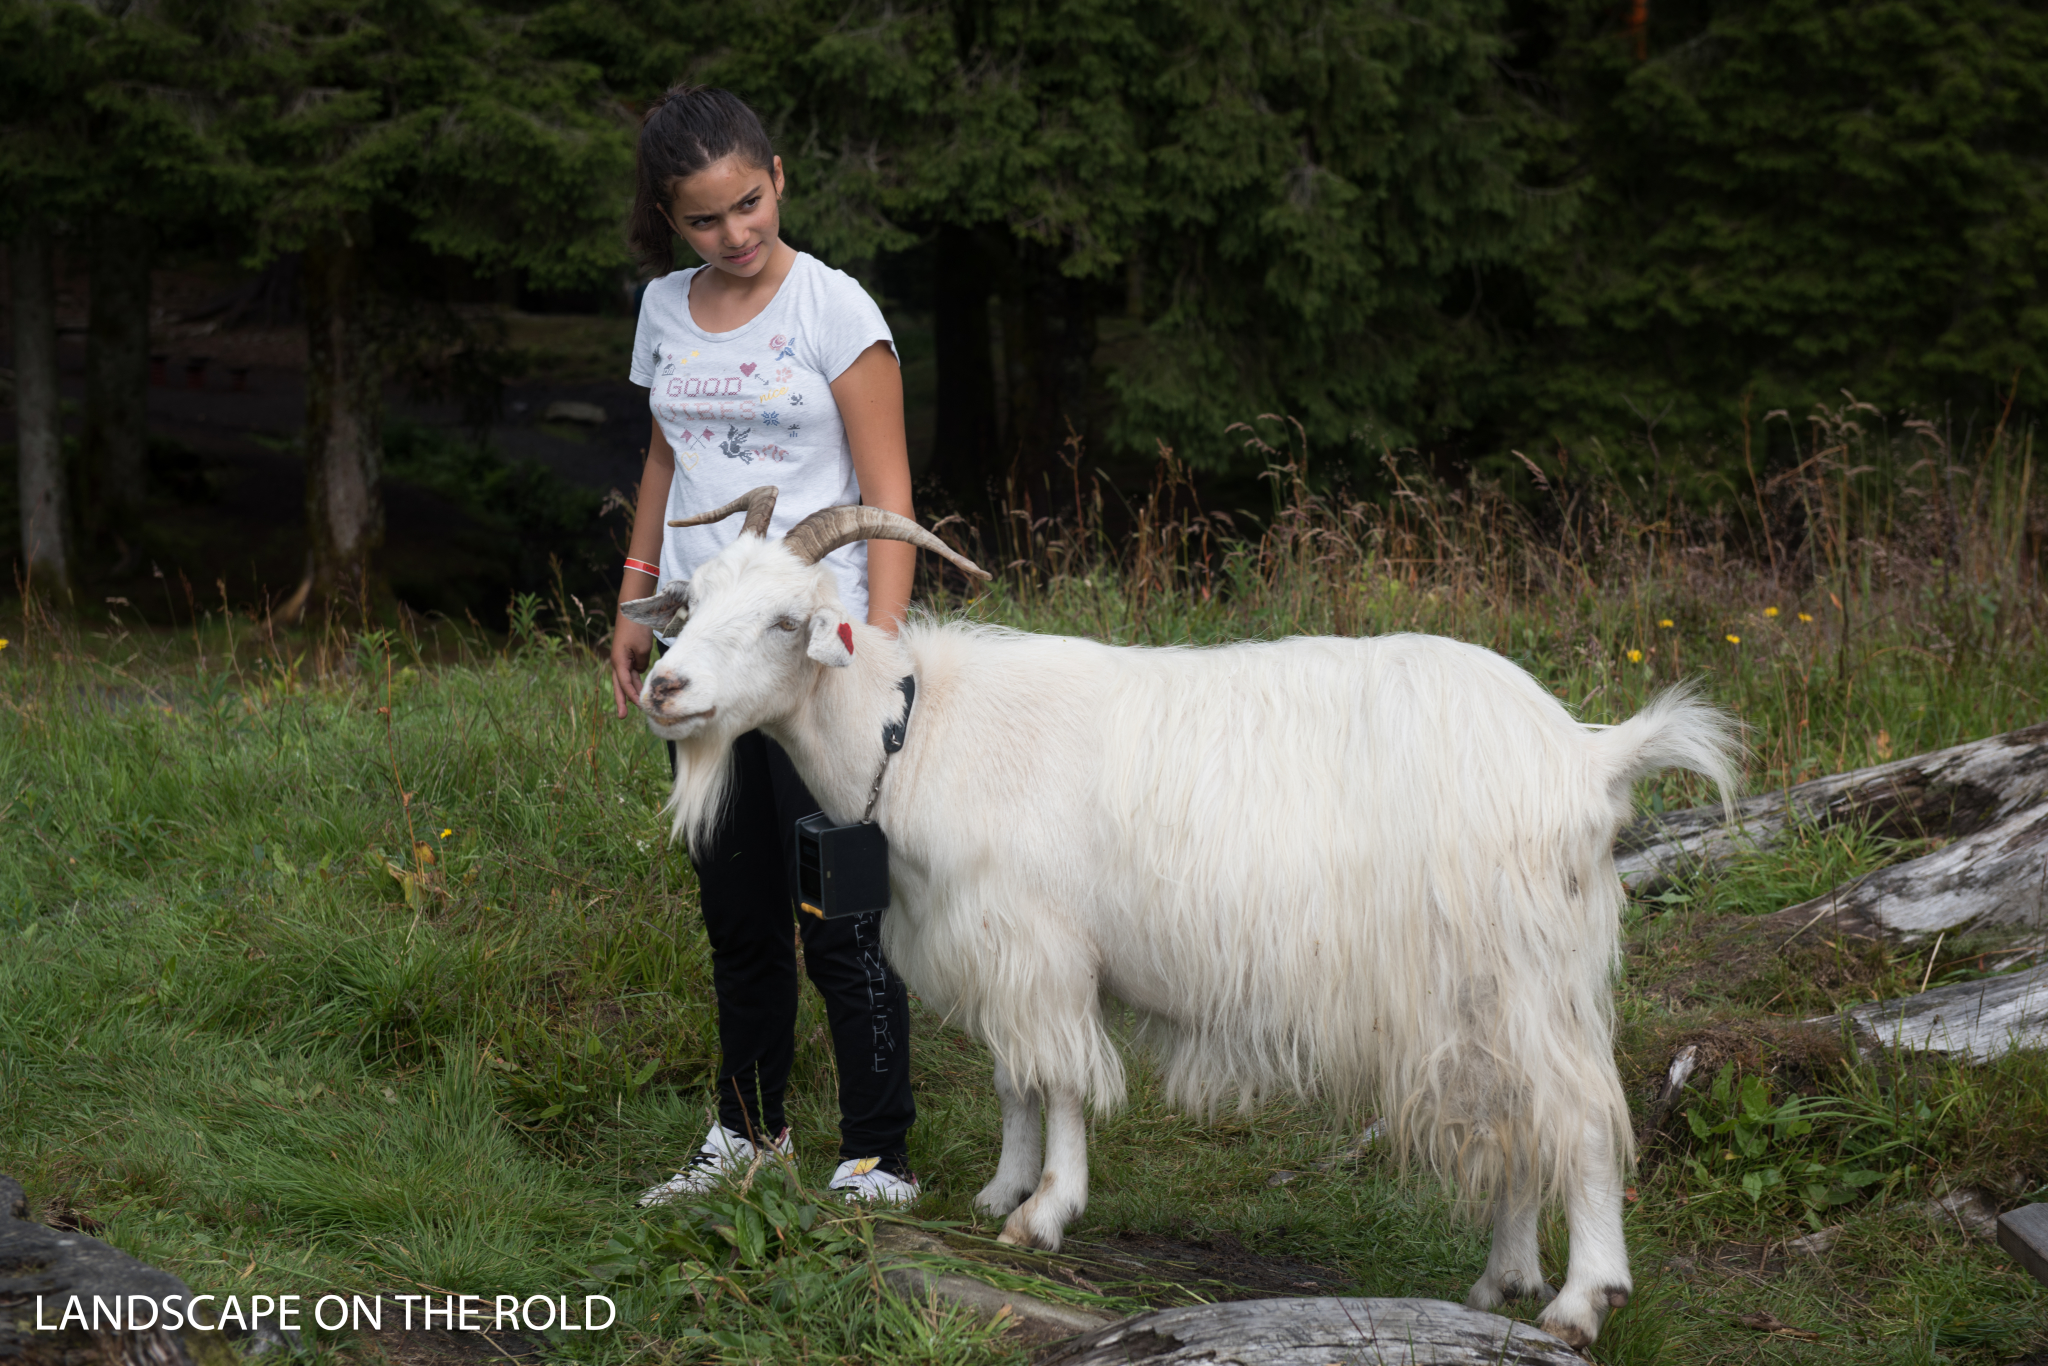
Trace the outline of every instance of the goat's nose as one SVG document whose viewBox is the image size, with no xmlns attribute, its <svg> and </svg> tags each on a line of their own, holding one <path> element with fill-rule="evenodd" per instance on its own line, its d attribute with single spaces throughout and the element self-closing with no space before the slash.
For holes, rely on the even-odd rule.
<svg viewBox="0 0 2048 1366">
<path fill-rule="evenodd" d="M 687 689 L 688 685 L 688 678 L 680 678 L 673 675 L 663 674 L 651 679 L 647 685 L 649 698 L 656 705 L 664 704 L 671 698 Z"/>
</svg>

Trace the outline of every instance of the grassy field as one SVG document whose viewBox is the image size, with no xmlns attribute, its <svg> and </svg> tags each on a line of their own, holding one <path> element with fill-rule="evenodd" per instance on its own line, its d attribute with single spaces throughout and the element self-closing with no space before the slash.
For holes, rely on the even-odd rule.
<svg viewBox="0 0 2048 1366">
<path fill-rule="evenodd" d="M 1009 1361 L 1023 1351 L 969 1322 L 878 1293 L 867 1222 L 769 1180 L 703 1216 L 635 1212 L 630 1197 L 701 1139 L 716 1042 L 692 874 L 658 819 L 666 766 L 641 723 L 611 719 L 590 616 L 524 600 L 504 641 L 437 623 L 299 635 L 179 596 L 180 633 L 52 621 L 30 606 L 0 628 L 0 705 L 0 1162 L 40 1208 L 216 1293 L 439 1290 L 530 1295 L 604 1285 L 626 1306 L 620 1332 L 554 1338 L 562 1355 L 600 1361 Z M 1103 490 L 1078 480 L 1063 517 L 948 530 L 1009 574 L 983 598 L 934 602 L 982 618 L 1139 643 L 1424 629 L 1489 644 L 1528 667 L 1589 722 L 1613 721 L 1677 678 L 1696 677 L 1748 726 L 1752 786 L 1776 785 L 2038 722 L 2048 687 L 2029 451 L 2002 435 L 1952 468 L 1839 420 L 1795 474 L 1695 517 L 1545 465 L 1539 503 L 1404 480 L 1393 500 L 1356 505 L 1309 496 L 1276 433 L 1275 516 L 1267 527 L 1202 514 L 1169 462 L 1150 497 L 1108 515 Z M 1808 1016 L 1980 969 L 1982 944 L 1796 959 L 1715 951 L 1742 924 L 1914 849 L 1832 831 L 1631 905 L 1618 1050 L 1638 1104 L 1682 1041 L 1706 1046 L 1711 1066 L 1644 1157 L 1627 1215 L 1639 1293 L 1593 1350 L 1605 1362 L 2006 1362 L 2048 1345 L 2048 1299 L 1999 1252 L 1924 1206 L 1957 1186 L 1982 1186 L 2004 1205 L 2048 1195 L 2048 1065 L 2028 1054 L 1977 1069 L 1850 1055 Z M 1346 1160 L 1354 1129 L 1304 1103 L 1201 1123 L 1170 1111 L 1140 1065 L 1128 1107 L 1095 1120 L 1093 1200 L 1074 1237 L 1205 1244 L 1329 1270 L 1370 1294 L 1460 1298 L 1483 1264 L 1485 1240 L 1432 1184 L 1403 1179 L 1374 1151 Z M 970 1197 L 993 1167 L 998 1132 L 985 1051 L 921 1012 L 915 1022 L 917 1217 L 971 1230 Z M 815 998 L 805 994 L 792 1111 L 804 1182 L 823 1183 L 836 1148 L 830 1051 Z M 1171 1286 L 1106 1286 L 1069 1268 L 1038 1284 L 1127 1307 L 1176 1297 Z M 1688 806 L 1706 795 L 1675 776 L 1644 789 L 1648 807 Z M 1824 1257 L 1788 1255 L 1784 1241 L 1823 1226 L 1844 1230 Z M 1738 1325 L 1760 1310 L 1809 1337 Z M 1550 1224 L 1545 1263 L 1561 1269 L 1562 1229 Z"/>
</svg>

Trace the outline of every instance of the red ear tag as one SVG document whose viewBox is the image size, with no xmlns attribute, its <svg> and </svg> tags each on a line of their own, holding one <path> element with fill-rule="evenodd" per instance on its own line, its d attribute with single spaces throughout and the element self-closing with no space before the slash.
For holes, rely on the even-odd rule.
<svg viewBox="0 0 2048 1366">
<path fill-rule="evenodd" d="M 850 656 L 854 651 L 853 638 L 850 623 L 842 622 L 837 629 L 837 633 L 847 652 Z"/>
</svg>

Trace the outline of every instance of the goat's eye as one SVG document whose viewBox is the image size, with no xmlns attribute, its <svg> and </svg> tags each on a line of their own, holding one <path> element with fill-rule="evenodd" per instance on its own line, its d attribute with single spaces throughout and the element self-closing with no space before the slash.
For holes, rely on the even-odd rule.
<svg viewBox="0 0 2048 1366">
<path fill-rule="evenodd" d="M 792 618 L 784 617 L 778 619 L 775 623 L 776 629 L 786 632 L 794 633 L 798 628 L 798 623 Z"/>
</svg>

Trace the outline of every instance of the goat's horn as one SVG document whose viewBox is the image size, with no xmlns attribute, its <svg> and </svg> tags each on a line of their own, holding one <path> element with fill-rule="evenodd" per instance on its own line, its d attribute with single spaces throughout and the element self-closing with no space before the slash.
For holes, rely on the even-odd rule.
<svg viewBox="0 0 2048 1366">
<path fill-rule="evenodd" d="M 857 505 L 839 505 L 820 509 L 796 524 L 785 536 L 784 543 L 808 564 L 815 564 L 832 551 L 856 541 L 881 539 L 906 542 L 937 553 L 974 577 L 989 581 L 993 576 L 954 550 L 942 540 L 912 520 L 879 508 Z"/>
<path fill-rule="evenodd" d="M 746 518 L 740 534 L 752 534 L 765 538 L 779 493 L 778 486 L 760 486 L 716 510 L 687 517 L 668 521 L 667 525 L 674 527 L 702 525 L 718 522 L 738 511 L 745 510 Z"/>
</svg>

